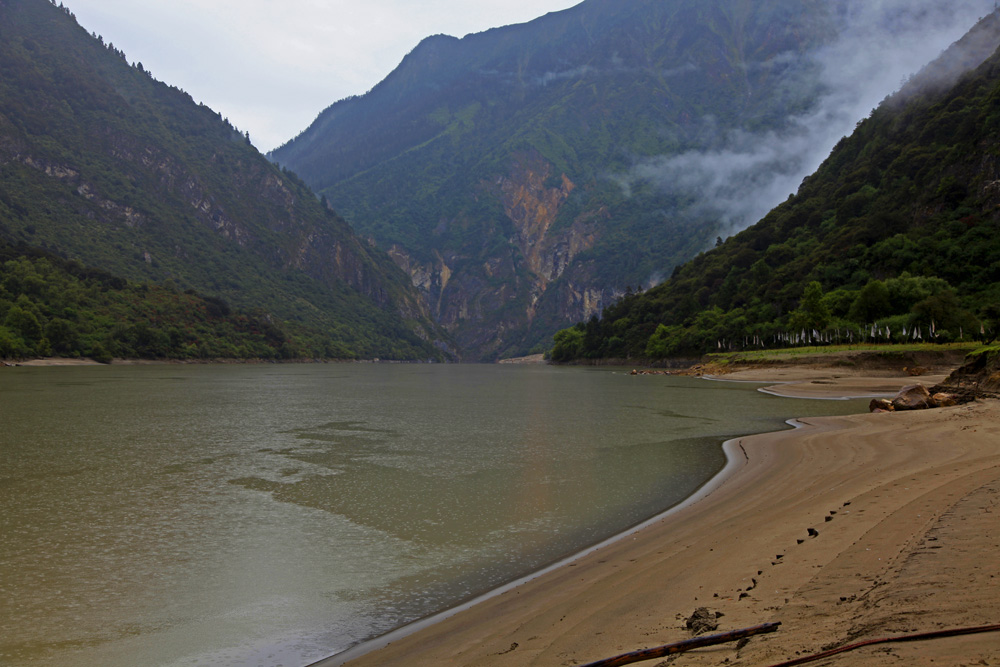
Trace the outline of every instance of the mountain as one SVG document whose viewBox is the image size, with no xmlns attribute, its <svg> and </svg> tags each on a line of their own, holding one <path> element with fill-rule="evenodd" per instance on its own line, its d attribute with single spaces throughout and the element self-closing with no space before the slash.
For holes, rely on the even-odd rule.
<svg viewBox="0 0 1000 667">
<path fill-rule="evenodd" d="M 155 80 L 140 64 L 128 65 L 124 54 L 78 25 L 69 10 L 42 0 L 0 0 L 0 240 L 35 247 L 134 282 L 166 283 L 176 291 L 194 290 L 302 333 L 302 356 L 421 359 L 446 357 L 447 337 L 433 321 L 407 278 L 386 255 L 360 239 L 293 174 L 275 166 L 250 145 L 247 137 L 209 108 L 195 103 L 186 93 Z"/>
<path fill-rule="evenodd" d="M 118 358 L 207 360 L 224 359 L 276 359 L 300 357 L 330 344 L 321 337 L 312 338 L 301 328 L 291 329 L 263 311 L 248 313 L 232 309 L 225 301 L 189 290 L 182 292 L 173 284 L 136 283 L 29 246 L 8 244 L 0 239 L 0 360 L 56 356 L 71 358 L 87 357 L 105 364 Z M 341 352 L 349 357 L 349 349 Z"/>
<path fill-rule="evenodd" d="M 653 285 L 714 240 L 751 223 L 786 196 L 819 162 L 817 133 L 838 131 L 825 150 L 900 81 L 929 59 L 928 27 L 966 22 L 942 47 L 968 29 L 989 2 L 972 0 L 943 7 L 932 1 L 788 0 L 591 0 L 528 23 L 456 38 L 439 35 L 423 40 L 386 79 L 365 95 L 334 103 L 305 131 L 270 156 L 293 170 L 392 256 L 418 286 L 434 314 L 472 357 L 489 359 L 545 345 L 556 328 L 600 312 L 631 287 Z M 901 70 L 891 69 L 896 60 L 909 62 L 915 42 L 926 59 Z M 867 106 L 855 88 L 879 92 Z M 883 69 L 896 77 L 888 83 L 877 76 Z"/>
<path fill-rule="evenodd" d="M 802 185 L 796 194 L 749 228 L 679 268 L 667 282 L 643 293 L 629 295 L 588 321 L 557 333 L 552 356 L 558 360 L 613 358 L 651 359 L 700 354 L 721 349 L 744 349 L 836 341 L 993 340 L 1000 334 L 1000 162 L 995 151 L 1000 139 L 1000 17 L 995 11 L 894 95 L 883 101 Z"/>
</svg>

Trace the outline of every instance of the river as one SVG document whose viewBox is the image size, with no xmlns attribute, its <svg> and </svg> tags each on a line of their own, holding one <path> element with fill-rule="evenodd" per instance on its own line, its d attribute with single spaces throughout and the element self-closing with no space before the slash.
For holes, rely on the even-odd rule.
<svg viewBox="0 0 1000 667">
<path fill-rule="evenodd" d="M 781 428 L 788 417 L 858 412 L 859 402 L 803 401 L 764 395 L 750 385 L 661 376 L 631 376 L 624 371 L 539 366 L 321 364 L 297 365 L 120 366 L 0 369 L 0 665 L 138 666 L 301 666 L 474 596 L 609 537 L 683 500 L 719 471 L 726 462 L 720 444 L 729 437 Z"/>
</svg>

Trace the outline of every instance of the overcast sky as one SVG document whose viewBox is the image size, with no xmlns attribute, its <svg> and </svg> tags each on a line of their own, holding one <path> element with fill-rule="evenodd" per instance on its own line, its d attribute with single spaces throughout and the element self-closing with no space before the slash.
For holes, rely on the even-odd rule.
<svg viewBox="0 0 1000 667">
<path fill-rule="evenodd" d="M 125 52 L 129 62 L 141 62 L 155 78 L 182 89 L 226 117 L 242 131 L 249 131 L 253 143 L 264 153 L 289 140 L 307 127 L 323 108 L 344 97 L 365 93 L 386 76 L 423 37 L 442 33 L 459 37 L 494 27 L 529 21 L 546 13 L 577 5 L 578 0 L 61 0 L 76 16 L 79 23 Z"/>
</svg>

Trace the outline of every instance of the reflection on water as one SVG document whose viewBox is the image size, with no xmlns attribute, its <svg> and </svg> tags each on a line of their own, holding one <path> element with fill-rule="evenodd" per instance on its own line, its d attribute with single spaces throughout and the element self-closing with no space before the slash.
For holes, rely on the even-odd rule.
<svg viewBox="0 0 1000 667">
<path fill-rule="evenodd" d="M 662 377 L 635 377 L 611 371 L 539 367 L 318 365 L 314 366 L 165 366 L 5 369 L 0 374 L 0 535 L 0 665 L 302 665 L 496 586 L 628 527 L 680 501 L 722 467 L 722 438 L 773 429 L 787 417 L 858 410 L 857 404 L 792 401 L 758 394 L 751 386 Z"/>
</svg>

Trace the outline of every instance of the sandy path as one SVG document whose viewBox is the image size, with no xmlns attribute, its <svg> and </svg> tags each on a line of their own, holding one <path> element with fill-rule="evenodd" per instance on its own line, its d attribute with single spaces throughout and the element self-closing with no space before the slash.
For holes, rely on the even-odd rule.
<svg viewBox="0 0 1000 667">
<path fill-rule="evenodd" d="M 705 649 L 678 657 L 671 665 L 767 665 L 860 639 L 1000 622 L 1000 402 L 988 402 L 931 411 L 812 419 L 800 430 L 743 438 L 735 443 L 739 469 L 706 498 L 648 528 L 557 570 L 351 661 L 349 665 L 573 665 L 691 637 L 683 622 L 700 605 L 722 613 L 719 631 L 781 620 L 779 632 L 753 639 L 739 652 L 732 646 Z M 817 665 L 1000 665 L 1000 633 L 868 648 Z M 914 379 L 843 377 L 786 369 L 778 390 L 793 395 L 887 393 Z M 749 372 L 738 379 L 763 379 Z M 929 386 L 938 378 L 917 378 Z"/>
</svg>

